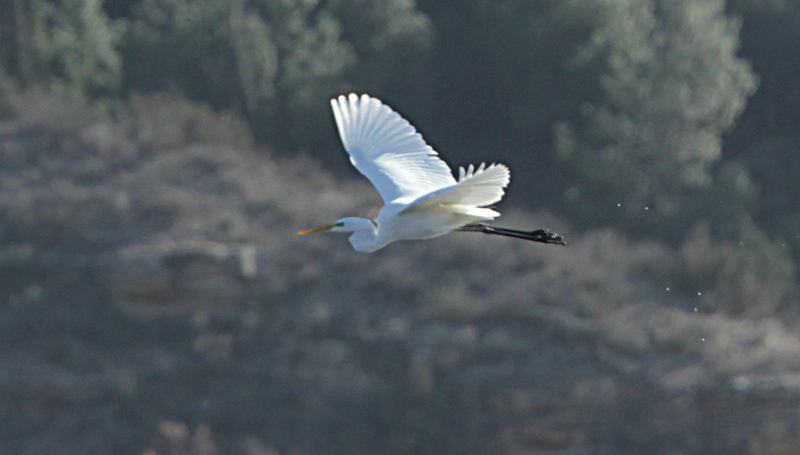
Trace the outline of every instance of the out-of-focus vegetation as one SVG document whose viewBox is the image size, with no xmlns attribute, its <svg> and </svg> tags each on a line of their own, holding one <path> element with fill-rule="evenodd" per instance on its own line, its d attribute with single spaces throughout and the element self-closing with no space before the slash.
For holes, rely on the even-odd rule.
<svg viewBox="0 0 800 455">
<path fill-rule="evenodd" d="M 756 78 L 747 62 L 737 57 L 739 22 L 723 15 L 724 1 L 718 0 L 651 2 L 619 2 L 614 0 L 600 3 L 591 37 L 572 62 L 577 67 L 588 65 L 596 68 L 600 94 L 581 106 L 581 122 L 556 125 L 556 150 L 559 157 L 572 162 L 586 180 L 577 182 L 567 191 L 580 206 L 588 206 L 594 195 L 603 194 L 594 204 L 595 216 L 609 217 L 603 203 L 616 198 L 622 206 L 622 217 L 635 217 L 646 205 L 657 222 L 665 217 L 681 215 L 682 209 L 691 203 L 692 193 L 713 186 L 711 169 L 721 158 L 722 133 L 731 127 L 756 87 Z"/>
<path fill-rule="evenodd" d="M 786 427 L 797 422 L 800 339 L 784 306 L 792 299 L 791 265 L 779 253 L 783 246 L 766 238 L 745 219 L 738 223 L 746 245 L 715 240 L 708 223 L 699 223 L 678 250 L 655 240 L 630 240 L 612 227 L 578 231 L 551 215 L 506 207 L 503 222 L 513 226 L 546 225 L 569 237 L 569 248 L 547 248 L 476 234 L 450 235 L 434 241 L 398 243 L 372 255 L 359 254 L 340 236 L 296 237 L 296 229 L 363 210 L 378 200 L 367 182 L 337 178 L 309 157 L 287 157 L 248 148 L 245 123 L 197 104 L 166 95 L 135 97 L 109 121 L 82 105 L 42 91 L 19 92 L 0 128 L 0 419 L 0 452 L 159 454 L 374 453 L 393 455 L 456 451 L 466 454 L 578 451 L 635 454 L 646 452 L 721 453 L 747 448 L 746 454 L 794 453 L 800 442 Z"/>
<path fill-rule="evenodd" d="M 119 96 L 122 60 L 118 48 L 121 36 L 120 25 L 109 21 L 99 0 L 53 2 L 46 0 L 20 1 L 12 0 L 0 6 L 2 16 L 0 54 L 2 58 L 1 68 L 25 84 L 37 84 L 73 99 L 87 99 L 97 103 L 105 98 Z"/>
<path fill-rule="evenodd" d="M 509 202 L 522 206 L 545 207 L 565 213 L 579 225 L 612 225 L 638 236 L 657 236 L 678 244 L 700 216 L 722 226 L 747 213 L 759 215 L 758 227 L 787 240 L 796 258 L 797 187 L 788 176 L 795 172 L 797 57 L 793 46 L 800 7 L 791 2 L 741 0 L 521 1 L 515 0 L 459 2 L 412 1 L 200 0 L 83 1 L 13 0 L 0 6 L 0 68 L 24 86 L 35 84 L 105 107 L 112 99 L 119 103 L 138 93 L 167 92 L 241 115 L 256 140 L 288 153 L 301 149 L 329 163 L 341 163 L 326 101 L 338 93 L 352 90 L 379 95 L 425 127 L 425 135 L 459 161 L 494 158 L 511 163 L 515 171 L 515 185 L 539 197 Z"/>
<path fill-rule="evenodd" d="M 578 226 L 611 226 L 637 237 L 653 237 L 679 246 L 697 223 L 708 222 L 713 238 L 723 242 L 743 242 L 738 219 L 753 218 L 752 228 L 788 246 L 779 253 L 796 260 L 800 254 L 796 145 L 798 55 L 791 44 L 797 35 L 800 8 L 795 3 L 775 1 L 556 1 L 552 0 L 448 3 L 396 1 L 175 1 L 104 2 L 57 2 L 16 0 L 5 6 L 3 69 L 21 85 L 40 84 L 106 107 L 111 98 L 120 103 L 141 93 L 168 92 L 242 116 L 255 140 L 287 153 L 302 149 L 338 169 L 346 168 L 330 124 L 327 99 L 345 90 L 366 91 L 382 97 L 422 125 L 431 141 L 452 151 L 445 155 L 458 162 L 491 158 L 511 163 L 515 171 L 514 188 L 533 197 L 509 199 L 509 205 L 556 210 Z"/>
<path fill-rule="evenodd" d="M 777 212 L 798 211 L 794 200 L 764 213 L 781 195 L 759 199 L 760 191 L 796 191 L 790 183 L 776 189 L 766 171 L 776 174 L 792 163 L 793 117 L 776 116 L 794 106 L 793 47 L 774 44 L 794 42 L 798 8 L 793 2 L 729 0 L 671 1 L 660 0 L 612 1 L 469 1 L 452 4 L 432 1 L 354 1 L 197 0 L 86 1 L 14 0 L 2 5 L 0 56 L 3 70 L 24 85 L 41 84 L 69 96 L 97 103 L 124 100 L 137 93 L 164 91 L 243 116 L 256 140 L 286 152 L 305 150 L 329 162 L 340 161 L 325 100 L 350 89 L 381 96 L 424 126 L 432 142 L 458 152 L 458 160 L 496 158 L 512 163 L 519 187 L 544 197 L 517 202 L 532 207 L 543 205 L 570 215 L 580 225 L 612 225 L 640 235 L 655 235 L 678 243 L 692 225 L 684 220 L 702 212 L 712 224 L 730 222 L 745 212 L 759 212 L 770 224 L 756 224 L 792 241 L 792 228 L 779 225 L 787 215 Z M 750 158 L 757 153 L 770 153 L 770 169 Z M 767 33 L 759 33 L 756 26 L 775 23 Z M 754 107 L 736 124 L 748 102 Z M 723 174 L 736 173 L 732 187 Z M 716 192 L 726 201 L 705 197 Z M 725 154 L 729 135 L 733 151 Z"/>
<path fill-rule="evenodd" d="M 119 449 L 123 453 L 419 453 L 560 450 L 584 453 L 796 453 L 796 384 L 797 339 L 782 324 L 796 327 L 799 303 L 797 264 L 800 257 L 800 2 L 783 0 L 221 0 L 11 0 L 0 2 L 0 338 L 5 347 L 0 375 L 0 423 L 0 452 L 19 452 L 51 418 L 61 423 L 42 440 L 49 454 L 57 447 Z M 453 166 L 494 159 L 511 165 L 513 180 L 501 208 L 508 226 L 548 227 L 568 237 L 568 248 L 540 248 L 460 233 L 422 244 L 404 241 L 370 257 L 354 253 L 342 236 L 295 237 L 294 231 L 351 214 L 368 216 L 380 200 L 346 160 L 333 127 L 328 99 L 349 90 L 377 95 L 409 118 Z M 788 408 L 772 407 L 756 429 L 751 411 L 777 395 Z M 720 418 L 743 431 L 722 433 Z M 569 418 L 578 408 L 589 421 Z"/>
</svg>

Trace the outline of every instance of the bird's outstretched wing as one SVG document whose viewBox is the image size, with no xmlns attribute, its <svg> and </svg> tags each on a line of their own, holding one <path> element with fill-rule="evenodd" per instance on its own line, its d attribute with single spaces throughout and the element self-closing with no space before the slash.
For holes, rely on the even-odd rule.
<svg viewBox="0 0 800 455">
<path fill-rule="evenodd" d="M 480 207 L 484 207 L 500 201 L 504 193 L 504 189 L 510 181 L 510 171 L 504 164 L 494 164 L 487 166 L 483 163 L 476 169 L 472 164 L 466 169 L 461 167 L 459 173 L 459 181 L 455 184 L 423 196 L 410 205 L 406 210 L 422 209 L 429 206 L 457 204 Z"/>
<path fill-rule="evenodd" d="M 387 204 L 393 201 L 402 202 L 410 202 L 433 191 L 454 185 L 456 182 L 449 168 L 409 122 L 379 100 L 366 95 L 360 97 L 351 93 L 348 97 L 342 96 L 331 100 L 334 116 L 343 145 L 356 169 L 369 179 Z"/>
</svg>

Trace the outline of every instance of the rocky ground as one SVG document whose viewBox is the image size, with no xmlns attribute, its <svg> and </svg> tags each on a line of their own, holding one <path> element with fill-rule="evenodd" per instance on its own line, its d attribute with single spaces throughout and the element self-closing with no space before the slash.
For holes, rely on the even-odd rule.
<svg viewBox="0 0 800 455">
<path fill-rule="evenodd" d="M 401 242 L 369 256 L 353 252 L 343 235 L 296 236 L 296 231 L 379 206 L 379 199 L 365 181 L 337 179 L 309 158 L 279 156 L 214 133 L 195 118 L 160 119 L 134 105 L 111 121 L 100 121 L 82 107 L 47 98 L 0 122 L 0 453 L 39 454 L 115 453 L 124 454 L 479 454 L 719 454 L 786 455 L 800 453 L 800 342 L 795 319 L 731 317 L 707 310 L 695 294 L 674 289 L 668 279 L 672 252 L 656 243 L 632 242 L 609 230 L 577 233 L 553 216 L 504 208 L 503 224 L 514 227 L 547 227 L 568 237 L 570 247 L 535 245 L 465 233 L 425 242 Z"/>
</svg>

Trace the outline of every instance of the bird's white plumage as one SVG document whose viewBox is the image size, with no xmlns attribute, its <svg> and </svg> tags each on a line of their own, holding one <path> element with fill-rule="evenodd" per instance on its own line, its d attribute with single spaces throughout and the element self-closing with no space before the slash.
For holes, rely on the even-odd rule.
<svg viewBox="0 0 800 455">
<path fill-rule="evenodd" d="M 455 184 L 427 194 L 414 201 L 410 206 L 418 207 L 439 205 L 458 204 L 471 206 L 484 207 L 500 201 L 504 193 L 503 189 L 510 182 L 510 170 L 502 164 L 493 164 L 487 167 L 482 163 L 476 170 L 473 165 L 469 165 L 468 169 L 460 168 L 459 173 L 459 181 Z"/>
<path fill-rule="evenodd" d="M 406 201 L 410 202 L 421 196 L 456 183 L 450 169 L 438 156 L 411 124 L 379 100 L 365 95 L 350 94 L 349 97 L 340 96 L 336 99 L 331 100 L 334 116 L 342 142 L 354 166 L 373 183 L 385 203 Z"/>
<path fill-rule="evenodd" d="M 370 180 L 386 203 L 374 221 L 350 217 L 342 219 L 333 224 L 299 232 L 305 234 L 330 230 L 336 232 L 351 232 L 350 242 L 357 251 L 373 252 L 396 240 L 429 238 L 446 234 L 471 223 L 495 218 L 499 213 L 486 207 L 499 201 L 510 179 L 510 170 L 502 164 L 480 165 L 477 169 L 472 165 L 460 169 L 457 182 L 449 167 L 427 143 L 411 124 L 379 100 L 366 95 L 351 94 L 331 100 L 334 116 L 341 139 L 353 165 Z"/>
</svg>

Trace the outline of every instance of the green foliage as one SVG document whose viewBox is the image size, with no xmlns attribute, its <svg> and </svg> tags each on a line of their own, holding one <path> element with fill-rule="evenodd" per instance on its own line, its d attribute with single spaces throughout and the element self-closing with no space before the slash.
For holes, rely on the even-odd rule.
<svg viewBox="0 0 800 455">
<path fill-rule="evenodd" d="M 261 7 L 274 30 L 274 37 L 280 56 L 280 75 L 276 85 L 280 96 L 274 116 L 280 129 L 272 137 L 280 138 L 279 132 L 302 143 L 299 137 L 307 132 L 308 124 L 321 125 L 323 120 L 329 118 L 326 109 L 319 109 L 320 105 L 327 106 L 327 98 L 341 90 L 341 79 L 345 71 L 355 63 L 355 56 L 351 45 L 341 39 L 341 25 L 326 7 L 318 8 L 317 1 L 294 0 L 290 2 L 262 1 Z"/>
<path fill-rule="evenodd" d="M 115 95 L 121 75 L 121 59 L 115 47 L 120 33 L 119 27 L 110 21 L 103 12 L 100 0 L 67 0 L 58 2 L 47 0 L 14 0 L 13 8 L 7 4 L 4 8 L 9 14 L 0 23 L 0 30 L 4 43 L 0 52 L 2 63 L 11 74 L 26 84 L 42 84 L 52 90 L 71 98 L 98 101 Z"/>
<path fill-rule="evenodd" d="M 125 46 L 127 89 L 135 91 L 159 90 L 172 92 L 210 104 L 216 109 L 229 108 L 243 112 L 257 137 L 281 148 L 299 148 L 314 143 L 314 135 L 307 134 L 329 121 L 329 114 L 324 108 L 328 98 L 344 90 L 347 78 L 377 87 L 382 76 L 390 79 L 396 68 L 409 67 L 430 35 L 428 22 L 406 1 L 391 2 L 362 1 L 357 5 L 347 2 L 319 2 L 315 0 L 242 0 L 234 2 L 215 0 L 180 2 L 169 0 L 144 0 L 135 8 Z M 378 70 L 361 73 L 357 64 L 361 57 L 380 63 Z M 392 46 L 402 47 L 398 54 Z"/>
<path fill-rule="evenodd" d="M 127 89 L 139 91 L 161 90 L 168 91 L 210 104 L 216 109 L 230 108 L 241 111 L 248 119 L 253 130 L 261 138 L 277 144 L 291 137 L 303 117 L 311 112 L 312 102 L 316 112 L 329 91 L 333 91 L 338 76 L 353 60 L 349 46 L 340 42 L 338 24 L 325 15 L 317 16 L 314 2 L 239 1 L 204 0 L 193 2 L 176 2 L 169 0 L 145 0 L 137 5 L 125 45 Z"/>
<path fill-rule="evenodd" d="M 709 187 L 711 166 L 721 157 L 721 136 L 743 109 L 747 98 L 756 88 L 756 78 L 747 63 L 737 57 L 739 22 L 724 15 L 723 0 L 662 0 L 632 1 L 600 0 L 601 13 L 596 16 L 597 24 L 589 42 L 572 62 L 578 68 L 597 65 L 603 70 L 599 80 L 602 96 L 583 106 L 581 121 L 556 125 L 556 147 L 558 157 L 573 166 L 587 181 L 578 183 L 572 193 L 575 202 L 598 209 L 592 214 L 600 217 L 619 202 L 629 219 L 648 205 L 656 216 L 675 215 L 688 198 L 687 192 Z"/>
<path fill-rule="evenodd" d="M 395 96 L 415 100 L 415 105 L 424 106 L 425 87 L 429 86 L 428 56 L 434 40 L 433 25 L 426 15 L 417 10 L 414 0 L 377 1 L 373 0 L 334 0 L 330 2 L 332 13 L 341 24 L 343 40 L 351 44 L 357 59 L 351 70 L 346 73 L 346 80 L 355 90 L 378 94 L 391 98 Z"/>
<path fill-rule="evenodd" d="M 50 84 L 57 92 L 63 93 L 70 97 L 91 99 L 112 94 L 116 90 L 120 74 L 121 60 L 115 49 L 118 30 L 109 23 L 102 10 L 100 0 L 69 0 L 48 11 L 51 15 L 44 20 L 53 23 L 49 33 L 43 31 L 48 37 L 41 50 L 45 61 L 53 68 Z"/>
<path fill-rule="evenodd" d="M 228 88 L 237 66 L 230 42 L 230 19 L 232 7 L 228 2 L 213 0 L 193 2 L 154 0 L 143 0 L 136 5 L 124 44 L 126 88 L 142 91 L 166 90 L 209 103 L 217 107 L 231 102 L 230 98 L 237 95 Z M 248 23 L 246 28 L 249 32 L 253 25 Z"/>
</svg>

